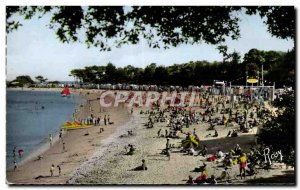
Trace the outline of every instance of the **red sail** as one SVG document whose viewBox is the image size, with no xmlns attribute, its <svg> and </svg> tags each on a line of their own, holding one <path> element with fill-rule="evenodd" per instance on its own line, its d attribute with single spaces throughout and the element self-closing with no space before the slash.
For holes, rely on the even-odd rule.
<svg viewBox="0 0 300 190">
<path fill-rule="evenodd" d="M 66 96 L 70 95 L 70 91 L 67 85 L 66 85 L 62 92 L 60 93 L 65 96 Z"/>
</svg>

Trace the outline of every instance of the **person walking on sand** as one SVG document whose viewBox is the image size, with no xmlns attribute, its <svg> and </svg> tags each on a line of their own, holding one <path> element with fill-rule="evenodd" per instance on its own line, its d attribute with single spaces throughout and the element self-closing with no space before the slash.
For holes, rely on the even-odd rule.
<svg viewBox="0 0 300 190">
<path fill-rule="evenodd" d="M 61 129 L 59 133 L 59 142 L 62 142 L 63 140 L 63 129 Z"/>
<path fill-rule="evenodd" d="M 57 165 L 58 170 L 59 174 L 60 177 L 61 175 L 61 169 L 60 165 Z"/>
<path fill-rule="evenodd" d="M 52 164 L 51 168 L 50 166 L 50 170 L 51 178 L 53 176 L 54 172 L 54 164 Z"/>
<path fill-rule="evenodd" d="M 167 148 L 166 153 L 166 155 L 169 161 L 170 161 L 171 153 L 169 148 Z"/>
<path fill-rule="evenodd" d="M 241 180 L 244 175 L 244 180 L 246 177 L 246 170 L 247 162 L 247 158 L 245 153 L 242 153 L 238 161 L 239 161 L 240 168 L 240 172 Z"/>
<path fill-rule="evenodd" d="M 49 134 L 49 138 L 48 138 L 50 146 L 51 147 L 52 147 L 52 143 L 53 137 L 52 139 L 52 134 Z"/>
<path fill-rule="evenodd" d="M 63 142 L 63 152 L 66 152 L 66 149 L 65 142 Z"/>
<path fill-rule="evenodd" d="M 17 163 L 15 159 L 14 162 L 14 171 L 16 171 L 18 166 L 17 167 Z"/>
<path fill-rule="evenodd" d="M 104 119 L 104 125 L 107 125 L 107 119 L 105 114 Z"/>
<path fill-rule="evenodd" d="M 131 108 L 131 114 L 133 114 L 133 108 Z"/>
</svg>

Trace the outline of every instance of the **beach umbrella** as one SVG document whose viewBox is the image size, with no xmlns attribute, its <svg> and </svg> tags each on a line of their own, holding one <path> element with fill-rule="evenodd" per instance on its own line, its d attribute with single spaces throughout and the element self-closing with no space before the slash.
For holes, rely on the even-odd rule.
<svg viewBox="0 0 300 190">
<path fill-rule="evenodd" d="M 198 143 L 194 136 L 190 135 L 189 134 L 185 140 L 182 140 L 182 146 L 185 148 L 194 148 L 198 146 Z"/>
</svg>

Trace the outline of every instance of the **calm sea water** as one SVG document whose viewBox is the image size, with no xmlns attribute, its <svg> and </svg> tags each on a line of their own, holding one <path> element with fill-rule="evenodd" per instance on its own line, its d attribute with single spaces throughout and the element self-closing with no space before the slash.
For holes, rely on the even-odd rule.
<svg viewBox="0 0 300 190">
<path fill-rule="evenodd" d="M 11 166 L 13 163 L 13 149 L 15 145 L 17 148 L 16 154 L 18 155 L 18 149 L 24 149 L 24 157 L 20 159 L 18 157 L 16 162 L 20 162 L 44 144 L 48 142 L 48 138 L 49 134 L 56 135 L 59 131 L 62 124 L 67 121 L 72 119 L 72 115 L 76 106 L 85 102 L 77 95 L 72 94 L 71 97 L 61 97 L 59 92 L 37 91 L 7 91 L 7 101 L 6 108 L 7 112 L 6 119 L 6 136 L 7 166 Z"/>
</svg>

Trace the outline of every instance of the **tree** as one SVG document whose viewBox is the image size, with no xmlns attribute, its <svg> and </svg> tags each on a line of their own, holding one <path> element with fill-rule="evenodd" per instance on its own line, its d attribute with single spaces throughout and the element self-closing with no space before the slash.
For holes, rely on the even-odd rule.
<svg viewBox="0 0 300 190">
<path fill-rule="evenodd" d="M 49 79 L 42 77 L 44 76 L 38 75 L 40 76 L 36 76 L 35 79 L 39 81 L 39 83 L 43 83 L 47 81 Z"/>
<path fill-rule="evenodd" d="M 166 85 L 168 81 L 168 73 L 167 69 L 163 66 L 160 66 L 156 67 L 153 75 L 154 83 L 158 85 Z"/>
<path fill-rule="evenodd" d="M 153 48 L 168 48 L 171 46 L 175 47 L 181 44 L 187 44 L 204 43 L 216 45 L 225 42 L 226 37 L 236 40 L 240 37 L 239 22 L 238 14 L 243 10 L 243 7 L 231 6 L 138 6 L 130 7 L 112 6 L 108 7 L 102 6 L 90 6 L 86 7 L 74 6 L 13 6 L 6 7 L 6 30 L 8 34 L 22 25 L 13 15 L 19 14 L 25 19 L 31 19 L 37 14 L 39 18 L 47 14 L 51 14 L 51 20 L 49 27 L 54 30 L 59 40 L 65 43 L 72 42 L 85 42 L 88 47 L 94 46 L 99 48 L 102 52 L 111 50 L 111 46 L 118 47 L 124 44 L 137 44 L 142 38 L 146 40 L 149 46 Z M 270 33 L 279 38 L 287 39 L 288 38 L 295 40 L 295 9 L 291 6 L 265 6 L 261 7 L 244 7 L 246 14 L 252 15 L 257 13 L 264 19 Z M 84 32 L 84 38 L 81 37 Z"/>
<path fill-rule="evenodd" d="M 271 148 L 272 151 L 282 151 L 283 157 L 284 162 L 290 165 L 294 165 L 295 161 L 295 147 L 296 143 L 295 134 L 296 136 L 295 129 L 295 91 L 288 91 L 279 98 L 275 99 L 274 105 L 277 109 L 278 107 L 277 116 L 274 116 L 264 124 L 260 134 L 258 135 L 258 139 L 260 143 Z"/>
<path fill-rule="evenodd" d="M 31 77 L 27 75 L 23 75 L 21 76 L 17 76 L 15 80 L 11 81 L 8 85 L 9 86 L 15 86 L 24 87 L 26 85 L 30 86 L 34 84 L 35 83 L 31 78 Z"/>
</svg>

